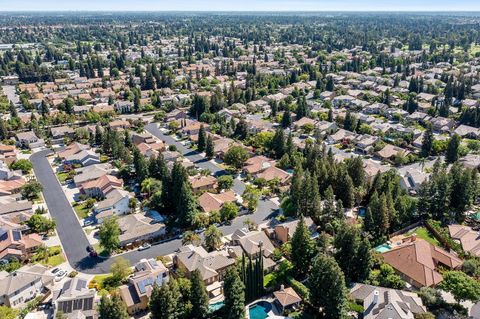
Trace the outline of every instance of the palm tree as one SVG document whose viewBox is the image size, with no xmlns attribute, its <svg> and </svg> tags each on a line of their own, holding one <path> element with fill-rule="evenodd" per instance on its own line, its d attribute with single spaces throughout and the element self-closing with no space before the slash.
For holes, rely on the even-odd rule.
<svg viewBox="0 0 480 319">
<path fill-rule="evenodd" d="M 195 246 L 199 246 L 201 243 L 201 239 L 199 235 L 192 231 L 186 231 L 182 239 L 182 245 L 186 245 L 191 244 Z"/>
<path fill-rule="evenodd" d="M 217 249 L 221 244 L 221 238 L 224 234 L 214 225 L 210 225 L 207 229 L 204 234 L 204 243 L 207 249 L 211 251 L 212 250 Z"/>
<path fill-rule="evenodd" d="M 155 189 L 159 189 L 161 186 L 161 182 L 157 180 L 154 178 L 146 178 L 141 184 L 141 190 L 142 192 L 147 194 L 147 197 L 148 199 Z"/>
</svg>

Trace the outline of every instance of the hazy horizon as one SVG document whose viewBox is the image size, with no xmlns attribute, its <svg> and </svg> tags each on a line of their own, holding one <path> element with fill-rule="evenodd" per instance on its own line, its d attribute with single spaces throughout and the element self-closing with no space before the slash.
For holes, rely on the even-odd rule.
<svg viewBox="0 0 480 319">
<path fill-rule="evenodd" d="M 163 1 L 141 0 L 137 1 L 117 0 L 97 0 L 69 1 L 47 0 L 40 1 L 28 0 L 1 0 L 1 7 L 0 12 L 15 12 L 38 11 L 45 12 L 52 11 L 56 12 L 63 11 L 103 11 L 110 12 L 115 11 L 160 12 L 183 11 L 198 12 L 303 12 L 372 12 L 465 12 L 480 11 L 480 1 L 468 0 L 460 0 L 455 2 L 443 0 L 426 0 L 422 1 L 406 0 L 401 1 L 385 0 L 345 0 L 341 1 L 337 0 L 249 0 L 233 3 L 217 0 L 205 0 Z"/>
</svg>

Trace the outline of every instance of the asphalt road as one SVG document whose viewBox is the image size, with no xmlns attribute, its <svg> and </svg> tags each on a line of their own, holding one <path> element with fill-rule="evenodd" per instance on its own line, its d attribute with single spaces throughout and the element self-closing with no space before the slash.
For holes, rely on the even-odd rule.
<svg viewBox="0 0 480 319">
<path fill-rule="evenodd" d="M 58 234 L 69 263 L 77 271 L 89 274 L 97 274 L 108 273 L 111 265 L 117 257 L 105 259 L 89 257 L 86 251 L 89 242 L 53 170 L 46 156 L 53 152 L 49 150 L 45 150 L 33 154 L 30 158 L 34 168 L 35 175 L 44 188 L 43 194 L 51 216 L 56 221 Z M 224 235 L 232 234 L 235 230 L 244 227 L 243 223 L 247 218 L 258 224 L 266 223 L 278 214 L 278 206 L 270 200 L 260 200 L 257 210 L 254 214 L 238 216 L 230 225 L 218 227 Z M 219 175 L 225 172 L 218 166 L 206 160 L 202 155 L 192 151 L 171 137 L 163 134 L 158 128 L 156 124 L 149 124 L 145 129 L 170 145 L 176 145 L 178 150 L 201 168 L 209 169 L 213 173 Z M 181 239 L 175 239 L 153 246 L 145 251 L 132 251 L 120 255 L 133 265 L 141 259 L 170 254 L 176 251 L 181 245 Z M 235 191 L 241 194 L 245 188 L 244 182 L 235 179 L 234 187 Z"/>
</svg>

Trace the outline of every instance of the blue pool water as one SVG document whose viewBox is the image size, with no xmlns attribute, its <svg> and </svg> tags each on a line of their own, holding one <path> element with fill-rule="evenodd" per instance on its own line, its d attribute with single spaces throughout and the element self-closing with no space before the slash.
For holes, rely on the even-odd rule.
<svg viewBox="0 0 480 319">
<path fill-rule="evenodd" d="M 214 312 L 218 310 L 224 306 L 224 301 L 220 301 L 215 303 L 209 304 L 209 310 L 210 312 Z"/>
<path fill-rule="evenodd" d="M 268 312 L 272 310 L 272 306 L 269 302 L 261 301 L 249 307 L 249 313 L 250 319 L 264 319 L 268 317 Z"/>
<path fill-rule="evenodd" d="M 376 247 L 375 250 L 376 251 L 380 253 L 383 253 L 390 250 L 392 247 L 390 245 L 386 244 L 382 244 L 382 245 Z"/>
</svg>

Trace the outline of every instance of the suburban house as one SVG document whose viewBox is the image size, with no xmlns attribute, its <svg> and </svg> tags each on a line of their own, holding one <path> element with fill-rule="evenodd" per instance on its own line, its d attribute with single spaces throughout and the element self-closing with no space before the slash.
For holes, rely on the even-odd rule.
<svg viewBox="0 0 480 319">
<path fill-rule="evenodd" d="M 129 206 L 131 196 L 129 192 L 119 188 L 115 188 L 107 194 L 105 199 L 95 204 L 94 209 L 95 217 L 98 223 L 102 223 L 105 218 L 113 216 L 117 216 L 126 214 L 130 212 L 131 210 Z"/>
<path fill-rule="evenodd" d="M 248 159 L 245 163 L 243 170 L 246 174 L 256 174 L 261 172 L 273 166 L 275 166 L 275 161 L 264 156 L 258 155 L 260 156 L 254 156 Z"/>
<path fill-rule="evenodd" d="M 276 240 L 281 244 L 289 242 L 293 235 L 297 227 L 299 221 L 298 219 L 280 224 L 274 226 L 273 231 L 271 237 Z M 309 216 L 308 218 L 304 218 L 305 225 L 307 226 L 311 233 L 312 238 L 318 237 L 317 226 Z"/>
<path fill-rule="evenodd" d="M 52 301 L 54 312 L 54 318 L 56 318 L 57 313 L 61 312 L 69 319 L 85 318 L 86 319 L 97 319 L 96 294 L 96 289 L 88 289 L 87 280 L 76 277 L 67 280 L 60 289 L 53 292 Z"/>
<path fill-rule="evenodd" d="M 57 152 L 58 156 L 61 160 L 63 160 L 68 157 L 76 154 L 84 150 L 88 150 L 92 148 L 88 145 L 82 144 L 77 142 L 73 142 L 67 146 Z"/>
<path fill-rule="evenodd" d="M 418 288 L 435 286 L 439 284 L 443 279 L 442 275 L 436 270 L 439 266 L 449 269 L 456 269 L 462 264 L 462 260 L 456 256 L 422 239 L 416 239 L 414 235 L 411 240 L 382 254 L 384 261 L 390 265 L 402 276 L 405 281 Z"/>
<path fill-rule="evenodd" d="M 218 194 L 214 193 L 206 192 L 201 195 L 198 199 L 198 203 L 199 205 L 205 213 L 208 213 L 215 210 L 218 211 L 222 208 L 225 203 L 230 202 L 234 202 L 237 200 L 234 192 L 230 190 L 230 191 L 223 192 Z"/>
<path fill-rule="evenodd" d="M 287 184 L 289 181 L 291 177 L 291 175 L 287 172 L 281 169 L 274 166 L 271 166 L 263 171 L 256 174 L 255 175 L 256 178 L 262 178 L 269 182 L 274 180 L 278 180 L 279 184 L 283 186 Z"/>
<path fill-rule="evenodd" d="M 32 207 L 32 202 L 28 201 L 17 201 L 14 199 L 10 201 L 10 200 L 1 203 L 0 208 L 0 216 L 4 217 L 7 220 L 11 222 L 18 223 L 24 222 L 30 219 L 33 214 Z M 7 197 L 6 195 L 1 197 Z"/>
<path fill-rule="evenodd" d="M 76 165 L 88 166 L 101 163 L 100 162 L 100 155 L 92 150 L 88 149 L 90 150 L 82 150 L 79 152 L 65 157 L 64 160 L 64 164 Z"/>
<path fill-rule="evenodd" d="M 109 126 L 111 129 L 121 131 L 130 128 L 131 126 L 130 122 L 129 122 L 125 120 L 115 120 L 111 122 L 110 121 Z"/>
<path fill-rule="evenodd" d="M 410 153 L 409 151 L 394 145 L 388 144 L 386 144 L 380 151 L 376 152 L 376 154 L 381 160 L 388 161 L 394 161 L 396 156 L 406 156 Z"/>
<path fill-rule="evenodd" d="M 123 180 L 119 179 L 112 175 L 104 175 L 97 179 L 89 181 L 81 184 L 80 191 L 88 197 L 96 197 L 101 198 L 105 197 L 108 193 L 116 188 L 120 188 L 123 187 Z"/>
<path fill-rule="evenodd" d="M 474 230 L 468 226 L 454 224 L 448 226 L 449 232 L 452 239 L 459 241 L 462 246 L 463 250 L 467 252 L 476 257 L 480 257 L 480 239 L 479 232 Z"/>
<path fill-rule="evenodd" d="M 76 186 L 79 187 L 84 183 L 97 179 L 101 177 L 112 173 L 113 171 L 111 164 L 107 163 L 102 164 L 96 164 L 89 166 L 76 169 L 76 174 L 73 179 Z"/>
<path fill-rule="evenodd" d="M 16 138 L 19 145 L 23 147 L 27 147 L 31 149 L 35 148 L 42 147 L 45 145 L 43 139 L 38 138 L 34 132 L 32 131 L 28 131 L 26 132 L 21 132 L 16 134 Z"/>
<path fill-rule="evenodd" d="M 208 252 L 201 246 L 187 245 L 179 248 L 179 249 L 174 258 L 174 263 L 176 267 L 185 271 L 186 275 L 190 276 L 194 270 L 198 270 L 207 286 L 207 291 L 209 291 L 211 296 L 216 293 L 214 291 L 221 287 L 219 287 L 213 290 L 209 290 L 209 286 L 217 282 L 223 281 L 227 268 L 235 264 L 236 260 L 229 255 L 227 251 L 216 251 Z"/>
<path fill-rule="evenodd" d="M 5 145 L 0 143 L 0 160 L 4 162 L 5 164 L 9 165 L 13 163 L 13 162 L 17 160 L 17 150 L 15 146 L 13 145 Z"/>
<path fill-rule="evenodd" d="M 191 185 L 194 192 L 197 193 L 201 191 L 203 191 L 212 190 L 216 188 L 217 184 L 217 182 L 216 178 L 210 175 L 206 176 L 200 175 L 196 176 L 189 177 L 189 181 Z"/>
<path fill-rule="evenodd" d="M 29 234 L 23 234 L 19 224 L 18 227 L 12 228 L 4 226 L 0 226 L 0 259 L 9 260 L 15 258 L 22 261 L 26 259 L 43 244 L 41 236 L 35 233 Z"/>
<path fill-rule="evenodd" d="M 273 294 L 275 298 L 275 302 L 283 312 L 286 310 L 295 309 L 299 306 L 302 301 L 302 298 L 296 293 L 294 289 L 290 287 L 286 288 L 285 289 L 283 285 L 282 284 L 280 290 L 274 292 Z"/>
<path fill-rule="evenodd" d="M 416 293 L 381 287 L 380 287 L 357 283 L 350 289 L 350 297 L 354 300 L 362 304 L 364 309 L 363 316 L 364 319 L 378 319 L 382 318 L 401 319 L 414 319 L 416 314 L 422 314 L 427 312 L 426 308 L 423 304 L 421 299 Z"/>
<path fill-rule="evenodd" d="M 141 214 L 137 213 L 135 214 L 130 214 L 119 218 L 118 222 L 121 233 L 119 237 L 120 242 L 119 245 L 121 246 L 125 246 L 132 243 L 145 241 L 162 237 L 166 232 L 165 225 L 161 223 L 157 223 L 152 219 Z"/>
<path fill-rule="evenodd" d="M 264 269 L 270 271 L 275 267 L 276 263 L 270 258 L 272 255 L 275 248 L 270 240 L 264 231 L 250 231 L 246 229 L 238 229 L 231 235 L 231 244 L 234 246 L 238 246 L 242 248 L 242 252 L 249 258 L 258 258 L 261 249 L 263 257 Z"/>
<path fill-rule="evenodd" d="M 159 287 L 164 283 L 168 282 L 169 278 L 168 269 L 160 262 L 152 258 L 150 259 L 141 259 L 134 267 L 134 274 L 128 279 L 128 283 L 119 287 L 119 294 L 124 303 L 126 304 L 129 315 L 133 315 L 144 310 L 148 309 L 148 305 L 153 288 L 155 284 Z"/>
<path fill-rule="evenodd" d="M 8 273 L 4 271 L 0 272 L 0 305 L 2 305 L 13 308 L 21 308 L 25 306 L 27 302 L 33 299 L 37 296 L 44 293 L 53 287 L 55 276 L 50 274 L 50 272 L 48 268 L 39 264 L 30 266 L 26 265 L 11 273 Z"/>
<path fill-rule="evenodd" d="M 59 127 L 53 127 L 50 129 L 52 137 L 55 140 L 62 140 L 66 137 L 73 137 L 75 133 L 75 132 L 73 129 L 73 128 L 66 126 L 61 126 Z"/>
</svg>

